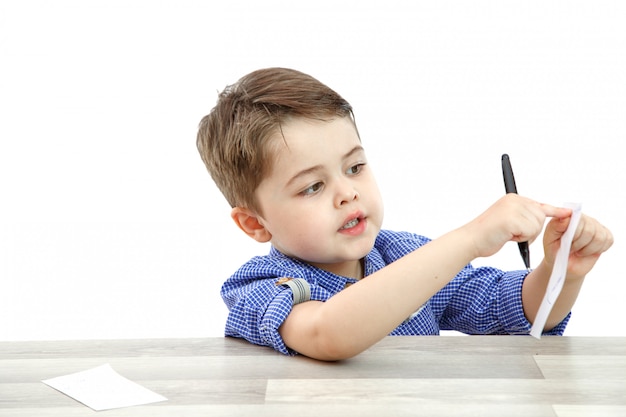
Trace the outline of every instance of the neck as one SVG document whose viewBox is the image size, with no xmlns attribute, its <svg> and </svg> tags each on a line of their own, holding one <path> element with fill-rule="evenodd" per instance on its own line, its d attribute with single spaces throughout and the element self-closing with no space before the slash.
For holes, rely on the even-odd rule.
<svg viewBox="0 0 626 417">
<path fill-rule="evenodd" d="M 321 264 L 311 263 L 311 265 L 315 266 L 328 272 L 341 276 L 355 279 L 359 280 L 363 278 L 364 272 L 364 262 L 363 258 L 358 260 L 334 264 Z"/>
</svg>

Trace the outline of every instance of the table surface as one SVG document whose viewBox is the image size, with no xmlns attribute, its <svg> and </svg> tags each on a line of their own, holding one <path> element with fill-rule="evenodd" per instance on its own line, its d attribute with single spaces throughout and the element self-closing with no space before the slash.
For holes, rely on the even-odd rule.
<svg viewBox="0 0 626 417">
<path fill-rule="evenodd" d="M 409 336 L 405 337 L 388 337 L 355 358 L 338 362 L 322 362 L 301 356 L 290 357 L 234 338 L 112 340 L 0 342 L 0 416 L 61 416 L 65 417 L 90 416 L 100 413 L 107 417 L 128 416 L 299 416 L 403 416 L 407 415 L 438 416 L 626 416 L 626 337 L 544 337 L 539 340 L 526 336 Z M 165 402 L 96 412 L 40 381 L 88 369 L 108 363 L 121 375 L 168 398 Z"/>
</svg>

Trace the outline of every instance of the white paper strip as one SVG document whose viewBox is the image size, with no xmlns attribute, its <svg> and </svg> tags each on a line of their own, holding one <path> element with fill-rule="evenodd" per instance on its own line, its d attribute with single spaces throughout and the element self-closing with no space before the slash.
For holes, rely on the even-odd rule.
<svg viewBox="0 0 626 417">
<path fill-rule="evenodd" d="M 561 238 L 561 242 L 560 247 L 556 254 L 553 268 L 545 294 L 531 329 L 530 334 L 537 339 L 541 337 L 545 324 L 554 304 L 556 301 L 562 289 L 566 275 L 569 255 L 573 238 L 581 216 L 581 203 L 565 203 L 563 206 L 567 208 L 571 208 L 573 211 L 571 219 L 567 229 Z"/>
</svg>

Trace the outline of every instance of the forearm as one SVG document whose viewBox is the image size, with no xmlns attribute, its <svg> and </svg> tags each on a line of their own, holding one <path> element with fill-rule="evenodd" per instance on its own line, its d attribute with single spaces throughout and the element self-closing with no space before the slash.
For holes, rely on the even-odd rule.
<svg viewBox="0 0 626 417">
<path fill-rule="evenodd" d="M 467 232 L 461 229 L 457 229 L 433 241 L 362 280 L 356 284 L 337 294 L 324 303 L 304 303 L 295 307 L 281 328 L 281 334 L 286 344 L 293 349 L 308 356 L 330 360 L 345 358 L 353 356 L 368 348 L 388 334 L 444 286 L 466 265 L 474 259 L 473 242 Z"/>
<path fill-rule="evenodd" d="M 537 269 L 533 270 L 524 281 L 522 288 L 522 300 L 524 313 L 529 322 L 533 323 L 545 294 L 551 273 L 551 269 L 543 261 Z M 583 283 L 584 277 L 566 279 L 560 294 L 557 300 L 554 304 L 544 327 L 544 331 L 550 330 L 563 320 L 571 310 L 576 300 Z"/>
</svg>

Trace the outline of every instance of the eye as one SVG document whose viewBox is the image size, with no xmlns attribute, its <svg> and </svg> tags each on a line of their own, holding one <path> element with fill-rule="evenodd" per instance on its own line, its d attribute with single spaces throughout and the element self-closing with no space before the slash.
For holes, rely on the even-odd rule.
<svg viewBox="0 0 626 417">
<path fill-rule="evenodd" d="M 310 195 L 314 194 L 318 192 L 322 189 L 323 185 L 323 183 L 321 182 L 317 182 L 308 187 L 302 191 L 301 192 L 300 194 L 305 195 Z"/>
<path fill-rule="evenodd" d="M 360 173 L 362 169 L 365 164 L 363 163 L 359 163 L 350 167 L 346 172 L 347 174 L 351 175 L 355 175 Z"/>
</svg>

